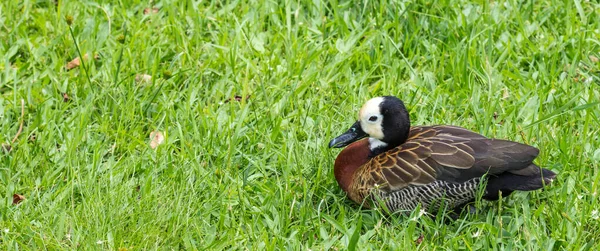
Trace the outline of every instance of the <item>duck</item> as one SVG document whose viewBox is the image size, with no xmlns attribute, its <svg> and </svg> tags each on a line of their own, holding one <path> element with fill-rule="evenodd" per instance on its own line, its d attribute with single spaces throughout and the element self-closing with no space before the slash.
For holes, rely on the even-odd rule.
<svg viewBox="0 0 600 251">
<path fill-rule="evenodd" d="M 370 99 L 362 106 L 358 114 L 358 120 L 346 131 L 329 142 L 329 148 L 343 148 L 336 158 L 334 164 L 334 175 L 338 184 L 351 200 L 367 208 L 383 207 L 387 213 L 410 212 L 418 208 L 428 213 L 434 213 L 444 207 L 460 211 L 479 197 L 487 200 L 494 201 L 508 196 L 515 191 L 529 191 L 541 189 L 552 183 L 556 176 L 555 172 L 540 167 L 532 162 L 540 153 L 536 147 L 508 140 L 489 138 L 464 128 L 451 125 L 411 126 L 409 114 L 402 100 L 394 96 L 383 96 Z"/>
</svg>

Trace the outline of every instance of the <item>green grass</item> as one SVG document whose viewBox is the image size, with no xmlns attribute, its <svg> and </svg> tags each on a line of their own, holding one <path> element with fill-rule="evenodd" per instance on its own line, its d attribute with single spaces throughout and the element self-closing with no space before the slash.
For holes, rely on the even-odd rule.
<svg viewBox="0 0 600 251">
<path fill-rule="evenodd" d="M 505 249 L 514 250 L 592 250 L 600 248 L 600 119 L 600 5 L 595 1 L 570 0 L 508 1 L 325 1 L 318 0 L 229 2 L 185 1 L 118 1 L 95 2 L 38 0 L 34 1 L 1 1 L 0 15 L 0 142 L 12 146 L 11 152 L 0 152 L 0 250 L 126 249 L 131 250 L 225 249 L 356 250 L 458 250 Z M 480 202 L 481 212 L 448 222 L 418 214 L 385 216 L 379 211 L 362 209 L 346 198 L 333 177 L 333 162 L 339 150 L 326 148 L 329 140 L 349 128 L 363 102 L 374 96 L 392 94 L 406 101 L 414 125 L 447 124 L 461 126 L 489 136 L 531 144 L 542 149 L 536 163 L 559 173 L 556 182 L 544 191 L 521 192 L 498 202 Z M 65 64 L 81 54 L 98 54 L 100 59 L 85 61 L 85 65 L 67 72 Z M 151 131 L 164 131 L 165 142 L 154 150 L 149 147 Z M 25 102 L 23 131 L 12 145 L 21 119 L 21 99 Z M 152 82 L 136 83 L 135 74 L 150 74 Z M 154 6 L 160 9 L 157 14 L 143 15 L 143 9 Z M 13 206 L 12 194 L 21 194 L 27 199 Z M 237 95 L 250 99 L 225 101 Z M 74 18 L 70 30 L 64 17 Z"/>
</svg>

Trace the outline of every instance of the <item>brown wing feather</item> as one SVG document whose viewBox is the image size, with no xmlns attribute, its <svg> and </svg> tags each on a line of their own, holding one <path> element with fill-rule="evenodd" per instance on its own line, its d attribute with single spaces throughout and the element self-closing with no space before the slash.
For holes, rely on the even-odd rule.
<svg viewBox="0 0 600 251">
<path fill-rule="evenodd" d="M 391 191 L 403 188 L 411 184 L 418 185 L 426 184 L 435 181 L 436 173 L 435 169 L 430 166 L 425 160 L 431 156 L 431 149 L 422 144 L 417 141 L 413 141 L 404 144 L 391 151 L 378 155 L 365 165 L 365 169 L 378 170 L 370 174 L 379 173 L 376 175 L 370 175 L 370 177 L 365 177 L 359 174 L 355 177 L 364 179 L 356 183 L 368 184 L 372 185 L 377 184 L 383 191 Z"/>
<path fill-rule="evenodd" d="M 375 157 L 364 166 L 355 176 L 355 184 L 360 184 L 364 187 L 371 187 L 376 184 L 384 191 L 393 191 L 411 185 L 424 185 L 439 179 L 453 182 L 461 182 L 476 177 L 480 177 L 486 173 L 496 174 L 508 171 L 517 174 L 529 166 L 538 153 L 537 148 L 514 142 L 487 138 L 481 135 L 459 127 L 449 126 L 425 126 L 421 127 L 412 127 L 407 141 L 394 149 Z"/>
</svg>

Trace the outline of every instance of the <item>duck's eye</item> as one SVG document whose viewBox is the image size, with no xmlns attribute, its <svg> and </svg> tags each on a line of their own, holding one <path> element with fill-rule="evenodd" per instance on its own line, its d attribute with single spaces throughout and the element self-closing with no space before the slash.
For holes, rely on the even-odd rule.
<svg viewBox="0 0 600 251">
<path fill-rule="evenodd" d="M 369 121 L 374 122 L 377 120 L 377 116 L 371 116 L 370 118 L 369 116 Z"/>
</svg>

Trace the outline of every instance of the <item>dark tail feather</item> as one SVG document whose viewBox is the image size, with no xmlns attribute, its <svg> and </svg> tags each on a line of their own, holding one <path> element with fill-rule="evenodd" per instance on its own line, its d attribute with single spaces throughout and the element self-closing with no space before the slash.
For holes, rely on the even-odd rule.
<svg viewBox="0 0 600 251">
<path fill-rule="evenodd" d="M 502 196 L 505 197 L 509 195 L 514 191 L 530 191 L 540 189 L 552 182 L 556 175 L 555 173 L 547 169 L 541 168 L 537 174 L 525 176 L 511 173 L 504 173 L 494 176 L 489 177 L 486 186 L 486 193 L 483 198 L 489 200 L 497 200 L 499 197 L 499 193 L 502 192 Z"/>
</svg>

